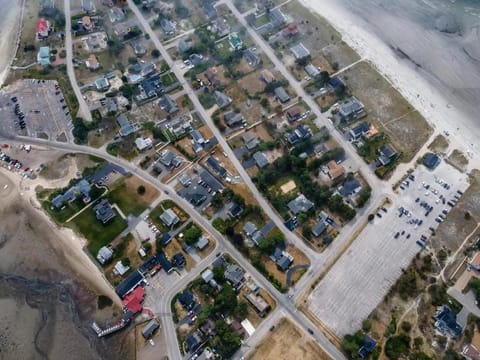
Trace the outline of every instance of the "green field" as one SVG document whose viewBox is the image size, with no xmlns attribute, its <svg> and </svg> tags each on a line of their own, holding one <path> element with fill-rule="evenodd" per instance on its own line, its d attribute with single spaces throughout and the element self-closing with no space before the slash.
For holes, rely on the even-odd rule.
<svg viewBox="0 0 480 360">
<path fill-rule="evenodd" d="M 71 221 L 67 223 L 67 225 L 82 234 L 88 241 L 88 251 L 95 257 L 100 247 L 107 245 L 127 227 L 127 223 L 122 219 L 118 213 L 114 210 L 117 216 L 107 224 L 104 225 L 96 219 L 93 209 L 87 209 L 76 217 Z"/>
<path fill-rule="evenodd" d="M 143 211 L 147 209 L 148 204 L 142 200 L 141 196 L 134 191 L 130 188 L 129 189 L 122 179 L 122 182 L 111 191 L 108 193 L 107 197 L 111 203 L 114 203 L 118 205 L 125 215 L 131 214 L 135 216 L 139 216 Z"/>
</svg>

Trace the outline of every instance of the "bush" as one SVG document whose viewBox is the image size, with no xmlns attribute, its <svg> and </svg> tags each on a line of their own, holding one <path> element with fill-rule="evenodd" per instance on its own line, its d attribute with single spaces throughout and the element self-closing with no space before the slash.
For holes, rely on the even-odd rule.
<svg viewBox="0 0 480 360">
<path fill-rule="evenodd" d="M 157 58 L 161 56 L 159 55 L 161 55 L 159 50 L 157 49 L 153 49 L 151 53 L 152 57 Z"/>
<path fill-rule="evenodd" d="M 109 297 L 104 295 L 99 295 L 97 301 L 97 308 L 101 310 L 107 307 L 109 307 L 113 305 L 113 301 Z"/>
<path fill-rule="evenodd" d="M 371 330 L 372 324 L 371 320 L 369 319 L 365 319 L 362 324 L 362 330 L 365 332 L 369 332 Z"/>
<path fill-rule="evenodd" d="M 388 358 L 391 359 L 407 358 L 409 354 L 410 350 L 410 337 L 407 335 L 401 334 L 403 335 L 394 336 L 387 340 L 385 347 L 385 353 Z"/>
<path fill-rule="evenodd" d="M 407 321 L 403 321 L 401 324 L 401 328 L 404 332 L 408 333 L 410 332 L 412 328 L 412 324 Z"/>
<path fill-rule="evenodd" d="M 137 193 L 142 196 L 144 195 L 146 191 L 145 186 L 141 185 L 137 188 Z"/>
</svg>

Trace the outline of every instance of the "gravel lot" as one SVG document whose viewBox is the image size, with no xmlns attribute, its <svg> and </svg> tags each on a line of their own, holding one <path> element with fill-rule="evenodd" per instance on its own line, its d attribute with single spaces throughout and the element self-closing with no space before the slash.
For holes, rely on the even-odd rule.
<svg viewBox="0 0 480 360">
<path fill-rule="evenodd" d="M 348 250 L 337 262 L 309 297 L 311 311 L 317 315 L 322 322 L 340 336 L 353 332 L 359 328 L 362 322 L 375 308 L 401 274 L 402 268 L 406 268 L 421 247 L 416 243 L 422 235 L 429 237 L 430 233 L 429 227 L 437 228 L 439 224 L 435 219 L 445 209 L 452 209 L 440 199 L 440 195 L 444 196 L 447 202 L 453 198 L 459 188 L 463 192 L 468 186 L 467 177 L 443 162 L 432 172 L 421 166 L 414 172 L 416 178 L 403 190 L 399 189 L 401 198 L 384 212 L 380 210 L 381 218 L 376 216 L 372 224 L 368 225 Z M 424 201 L 434 208 L 425 216 L 426 210 L 419 205 Z M 451 186 L 448 191 L 435 180 L 448 182 Z M 410 215 L 405 214 L 400 217 L 399 207 L 405 208 Z M 421 225 L 409 223 L 416 219 L 423 221 Z M 421 183 L 425 181 L 425 186 L 430 185 L 428 190 Z M 399 235 L 395 238 L 398 231 Z"/>
</svg>

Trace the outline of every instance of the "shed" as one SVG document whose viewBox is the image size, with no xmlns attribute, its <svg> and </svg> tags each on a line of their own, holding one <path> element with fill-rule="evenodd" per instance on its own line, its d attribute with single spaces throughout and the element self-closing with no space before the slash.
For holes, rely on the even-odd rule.
<svg viewBox="0 0 480 360">
<path fill-rule="evenodd" d="M 146 326 L 143 327 L 141 331 L 144 338 L 147 339 L 151 338 L 153 334 L 160 326 L 160 325 L 156 319 L 152 319 L 152 320 L 148 322 Z"/>
</svg>

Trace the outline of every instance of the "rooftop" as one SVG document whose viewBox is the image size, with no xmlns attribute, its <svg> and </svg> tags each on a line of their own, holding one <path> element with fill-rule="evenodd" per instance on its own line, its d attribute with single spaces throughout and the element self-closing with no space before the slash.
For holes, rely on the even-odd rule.
<svg viewBox="0 0 480 360">
<path fill-rule="evenodd" d="M 287 205 L 291 212 L 296 215 L 297 214 L 307 212 L 315 205 L 302 194 L 299 194 L 297 198 L 289 202 Z"/>
<path fill-rule="evenodd" d="M 298 43 L 298 44 L 290 48 L 291 51 L 294 56 L 297 60 L 305 58 L 311 55 L 310 54 L 309 50 L 302 44 L 304 43 Z"/>
</svg>

